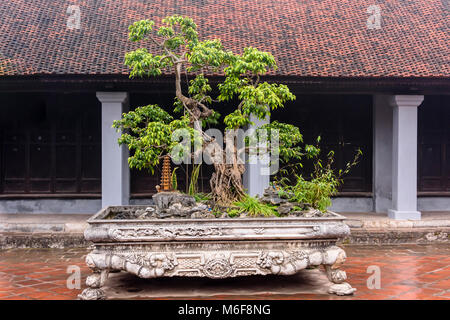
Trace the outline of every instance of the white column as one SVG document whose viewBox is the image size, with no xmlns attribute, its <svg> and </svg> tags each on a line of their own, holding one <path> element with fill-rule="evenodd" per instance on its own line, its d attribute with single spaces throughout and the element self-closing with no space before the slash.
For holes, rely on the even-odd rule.
<svg viewBox="0 0 450 320">
<path fill-rule="evenodd" d="M 418 107 L 422 102 L 424 97 L 420 95 L 394 95 L 393 120 L 393 154 L 392 177 L 392 208 L 388 212 L 389 217 L 395 219 L 410 219 L 419 220 L 422 214 L 417 210 L 417 137 L 418 125 L 417 121 Z"/>
<path fill-rule="evenodd" d="M 123 113 L 128 111 L 128 93 L 124 92 L 97 92 L 97 97 L 102 104 L 101 114 L 102 128 L 102 207 L 114 205 L 125 205 L 129 204 L 129 185 L 128 148 L 125 146 L 118 146 L 118 139 L 120 135 L 112 126 L 113 121 L 121 118 Z"/>
<path fill-rule="evenodd" d="M 246 169 L 243 178 L 244 186 L 247 190 L 247 193 L 251 196 L 262 196 L 264 190 L 269 186 L 270 180 L 269 167 L 261 162 L 257 155 L 250 155 L 248 158 L 248 162 L 246 162 Z M 269 123 L 271 121 L 268 119 L 260 120 L 251 114 L 250 119 L 254 124 L 249 126 L 249 129 L 256 129 L 265 124 Z"/>
<path fill-rule="evenodd" d="M 393 106 L 394 96 L 388 95 L 375 95 L 373 98 L 373 191 L 374 211 L 378 213 L 387 213 L 392 206 L 392 146 L 393 140 L 392 136 L 393 128 Z"/>
</svg>

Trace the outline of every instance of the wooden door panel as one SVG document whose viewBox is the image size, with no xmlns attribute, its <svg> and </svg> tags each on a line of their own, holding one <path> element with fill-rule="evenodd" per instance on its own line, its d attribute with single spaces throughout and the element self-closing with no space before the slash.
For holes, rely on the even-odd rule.
<svg viewBox="0 0 450 320">
<path fill-rule="evenodd" d="M 44 193 L 50 193 L 52 192 L 51 181 L 50 179 L 31 179 L 29 183 L 30 187 L 30 193 L 39 193 L 37 194 Z"/>
<path fill-rule="evenodd" d="M 76 179 L 77 175 L 77 153 L 76 146 L 56 146 L 56 159 L 55 163 L 56 167 L 56 178 L 64 178 L 68 179 L 69 178 Z"/>
<path fill-rule="evenodd" d="M 344 183 L 341 188 L 341 192 L 371 192 L 372 188 L 372 102 L 371 96 L 350 96 L 338 95 L 305 96 L 297 96 L 297 100 L 293 105 L 278 113 L 274 113 L 273 119 L 293 124 L 299 127 L 304 137 L 305 143 L 314 144 L 317 136 L 321 136 L 320 147 L 322 151 L 321 157 L 325 162 L 328 151 L 333 150 L 335 154 L 335 162 L 333 166 L 336 170 L 345 168 L 346 163 L 353 160 L 358 148 L 362 150 L 363 154 L 358 165 L 352 169 L 349 175 L 344 178 Z M 313 169 L 313 164 L 304 160 L 304 166 L 300 173 L 308 178 Z"/>
<path fill-rule="evenodd" d="M 52 166 L 51 147 L 48 145 L 30 145 L 30 178 L 47 178 L 51 177 L 52 170 Z"/>
<path fill-rule="evenodd" d="M 93 180 L 82 180 L 80 184 L 80 193 L 88 193 L 93 194 L 102 192 L 101 191 L 101 181 L 100 179 L 97 179 Z"/>
<path fill-rule="evenodd" d="M 4 169 L 4 175 L 5 179 L 25 179 L 26 173 L 26 146 L 21 144 L 8 144 L 4 146 L 4 166 L 3 171 Z"/>
<path fill-rule="evenodd" d="M 62 180 L 58 179 L 55 183 L 55 192 L 58 193 L 77 193 L 77 189 L 78 183 L 77 185 L 77 180 Z"/>
<path fill-rule="evenodd" d="M 418 138 L 418 191 L 427 192 L 444 192 L 450 190 L 450 97 L 446 96 L 425 96 L 424 103 L 419 107 L 418 116 L 419 127 Z"/>
<path fill-rule="evenodd" d="M 9 180 L 4 180 L 3 187 L 3 192 L 6 194 L 20 194 L 26 192 L 26 180 L 24 179 L 18 180 L 13 179 Z"/>
<path fill-rule="evenodd" d="M 16 98 L 12 92 L 2 96 L 4 103 L 2 111 L 6 117 L 11 117 L 6 121 L 2 121 L 0 128 L 0 146 L 1 152 L 0 173 L 0 193 L 28 193 L 32 194 L 55 193 L 69 194 L 84 193 L 101 193 L 101 162 L 100 105 L 94 94 L 90 95 L 84 94 L 57 94 L 53 95 L 29 94 L 18 94 Z"/>
</svg>

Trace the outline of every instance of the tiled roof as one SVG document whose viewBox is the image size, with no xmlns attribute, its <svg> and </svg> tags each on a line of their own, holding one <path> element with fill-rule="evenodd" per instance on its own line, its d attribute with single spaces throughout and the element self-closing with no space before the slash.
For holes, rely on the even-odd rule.
<svg viewBox="0 0 450 320">
<path fill-rule="evenodd" d="M 450 77 L 449 5 L 447 0 L 379 0 L 375 1 L 353 0 L 349 1 L 321 0 L 154 0 L 15 0 L 0 2 L 0 74 L 9 75 L 54 74 L 125 74 L 129 71 L 123 64 L 124 53 L 137 46 L 127 41 L 128 25 L 139 19 L 154 19 L 158 24 L 163 17 L 176 13 L 192 17 L 199 27 L 201 38 L 220 38 L 226 47 L 238 53 L 245 46 L 253 46 L 273 53 L 280 67 L 275 74 L 289 76 L 356 77 Z M 81 15 L 81 30 L 67 28 L 68 5 L 79 5 Z M 381 11 L 381 29 L 371 29 L 367 28 L 367 20 L 374 13 L 368 13 L 368 6 L 377 4 Z"/>
</svg>

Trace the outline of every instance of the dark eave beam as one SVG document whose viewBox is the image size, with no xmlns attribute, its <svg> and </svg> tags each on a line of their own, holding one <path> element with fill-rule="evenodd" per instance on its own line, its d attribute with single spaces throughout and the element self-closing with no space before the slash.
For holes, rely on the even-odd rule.
<svg viewBox="0 0 450 320">
<path fill-rule="evenodd" d="M 172 92 L 174 88 L 174 80 L 172 76 L 168 75 L 155 78 L 137 79 L 131 79 L 126 75 L 35 75 L 31 76 L 6 76 L 0 77 L 0 92 L 81 92 L 114 91 L 144 92 L 148 93 L 155 92 Z M 321 77 L 294 77 L 266 76 L 263 80 L 276 81 L 288 85 L 291 90 L 299 94 L 303 93 L 312 94 L 372 94 L 376 93 L 383 94 L 433 94 L 446 95 L 450 94 L 450 78 L 349 78 L 341 77 L 337 78 Z M 213 75 L 209 81 L 216 83 L 224 78 Z"/>
</svg>

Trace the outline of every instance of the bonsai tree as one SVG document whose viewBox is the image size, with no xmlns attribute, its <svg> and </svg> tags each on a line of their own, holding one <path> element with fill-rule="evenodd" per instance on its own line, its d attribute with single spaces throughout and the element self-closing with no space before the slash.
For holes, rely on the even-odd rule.
<svg viewBox="0 0 450 320">
<path fill-rule="evenodd" d="M 190 147 L 182 147 L 172 135 L 178 129 L 186 129 L 193 144 L 201 145 L 201 151 L 209 147 L 215 160 L 213 164 L 215 171 L 210 181 L 212 199 L 218 204 L 226 205 L 243 198 L 245 194 L 242 179 L 245 168 L 244 162 L 240 160 L 241 151 L 249 151 L 253 147 L 248 144 L 241 148 L 234 141 L 227 141 L 225 147 L 221 145 L 212 137 L 205 133 L 205 126 L 209 123 L 217 123 L 220 116 L 213 108 L 214 104 L 226 101 L 235 105 L 222 120 L 227 130 L 236 130 L 252 124 L 251 118 L 264 119 L 277 109 L 282 108 L 287 101 L 291 101 L 296 98 L 285 85 L 263 81 L 262 77 L 270 70 L 276 70 L 277 66 L 273 55 L 250 46 L 243 49 L 241 54 L 234 53 L 225 49 L 219 39 L 199 40 L 196 24 L 191 18 L 177 15 L 173 15 L 162 20 L 162 26 L 156 27 L 154 21 L 144 20 L 136 22 L 129 27 L 129 40 L 141 43 L 143 47 L 127 53 L 125 57 L 125 65 L 131 68 L 130 77 L 160 76 L 164 72 L 174 74 L 174 93 L 175 99 L 173 110 L 181 114 L 177 119 L 155 104 L 144 106 L 123 115 L 122 119 L 114 122 L 113 126 L 123 132 L 118 143 L 126 144 L 133 153 L 129 159 L 130 168 L 147 169 L 153 172 L 165 155 L 174 153 L 182 157 L 194 157 Z M 299 129 L 292 125 L 273 121 L 259 129 L 268 131 L 269 141 L 275 133 L 280 141 L 276 152 L 281 160 L 300 159 L 304 154 L 304 150 L 300 145 L 303 141 Z M 211 97 L 212 88 L 206 75 L 221 72 L 225 79 L 217 85 L 217 97 Z M 186 88 L 182 88 L 182 79 L 186 77 L 190 79 Z"/>
</svg>

